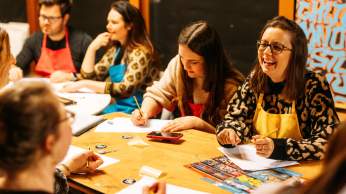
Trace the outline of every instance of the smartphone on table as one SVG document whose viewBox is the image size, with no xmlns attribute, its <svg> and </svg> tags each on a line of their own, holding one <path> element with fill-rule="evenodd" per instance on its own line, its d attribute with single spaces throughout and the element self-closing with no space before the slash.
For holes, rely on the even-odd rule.
<svg viewBox="0 0 346 194">
<path fill-rule="evenodd" d="M 165 132 L 157 131 L 153 131 L 147 134 L 147 138 L 148 138 L 156 140 L 161 140 L 176 141 L 180 139 L 180 138 L 184 136 L 183 135 L 182 133 L 172 132 Z"/>
</svg>

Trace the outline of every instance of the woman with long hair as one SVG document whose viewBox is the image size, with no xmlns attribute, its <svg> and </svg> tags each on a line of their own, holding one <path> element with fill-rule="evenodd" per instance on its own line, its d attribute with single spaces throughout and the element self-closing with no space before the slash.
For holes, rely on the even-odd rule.
<svg viewBox="0 0 346 194">
<path fill-rule="evenodd" d="M 132 114 L 132 121 L 137 125 L 145 125 L 148 119 L 154 117 L 165 108 L 173 112 L 176 106 L 179 111 L 179 117 L 174 120 L 161 130 L 166 131 L 177 131 L 189 129 L 195 129 L 215 133 L 215 125 L 220 122 L 226 112 L 226 104 L 236 90 L 237 86 L 243 81 L 243 76 L 228 60 L 217 31 L 204 21 L 199 21 L 188 25 L 181 31 L 178 40 L 178 55 L 173 58 L 168 65 L 160 81 L 154 82 L 153 86 L 149 87 L 144 95 L 141 111 L 135 110 Z"/>
<path fill-rule="evenodd" d="M 105 109 L 103 113 L 114 112 L 121 112 L 130 113 L 136 108 L 136 104 L 132 96 L 136 96 L 139 102 L 142 103 L 142 96 L 147 86 L 151 85 L 153 81 L 159 78 L 158 59 L 157 55 L 146 30 L 143 17 L 138 9 L 126 1 L 116 1 L 111 6 L 107 19 L 107 32 L 101 33 L 89 46 L 81 68 L 81 76 L 85 79 L 95 79 L 93 80 L 82 80 L 66 86 L 62 91 L 69 92 L 73 92 L 84 87 L 99 93 L 110 93 L 115 99 L 115 103 Z M 107 50 L 100 61 L 95 64 L 96 53 L 102 46 Z"/>
<path fill-rule="evenodd" d="M 306 36 L 297 23 L 282 16 L 278 16 L 268 21 L 262 30 L 257 43 L 258 50 L 258 60 L 253 70 L 241 87 L 240 86 L 228 105 L 228 112 L 223 121 L 217 126 L 217 138 L 222 146 L 232 146 L 252 140 L 256 146 L 257 154 L 274 159 L 289 160 L 318 160 L 324 157 L 324 147 L 339 121 L 334 105 L 333 99 L 328 82 L 324 76 L 318 73 L 310 71 L 306 67 L 308 53 Z"/>
</svg>

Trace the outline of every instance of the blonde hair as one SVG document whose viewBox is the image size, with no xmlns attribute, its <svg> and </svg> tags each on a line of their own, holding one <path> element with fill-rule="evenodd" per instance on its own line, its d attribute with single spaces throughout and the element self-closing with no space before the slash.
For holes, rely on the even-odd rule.
<svg viewBox="0 0 346 194">
<path fill-rule="evenodd" d="M 10 50 L 9 36 L 7 32 L 2 28 L 0 26 L 0 87 L 4 86 L 8 81 L 8 73 L 11 65 L 11 61 L 13 58 L 13 57 Z"/>
</svg>

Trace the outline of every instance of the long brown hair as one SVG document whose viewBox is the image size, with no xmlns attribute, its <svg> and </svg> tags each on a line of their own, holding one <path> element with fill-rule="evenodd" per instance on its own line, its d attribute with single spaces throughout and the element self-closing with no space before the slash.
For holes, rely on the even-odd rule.
<svg viewBox="0 0 346 194">
<path fill-rule="evenodd" d="M 306 69 L 306 65 L 308 53 L 307 40 L 303 30 L 299 26 L 298 24 L 291 20 L 290 20 L 283 16 L 278 16 L 268 21 L 260 33 L 259 39 L 260 41 L 266 29 L 271 28 L 279 28 L 290 33 L 291 35 L 291 45 L 293 46 L 292 51 L 291 57 L 289 61 L 289 64 L 286 70 L 286 83 L 283 94 L 286 98 L 290 100 L 294 100 L 303 94 L 303 92 L 305 85 L 304 73 Z M 252 78 L 250 81 L 250 87 L 254 90 L 256 94 L 263 93 L 267 91 L 267 85 L 270 78 L 263 72 L 259 63 L 258 59 L 252 71 Z"/>
<path fill-rule="evenodd" d="M 345 144 L 346 134 L 346 123 L 345 121 L 339 125 L 332 137 L 328 140 L 328 144 L 323 166 L 322 172 L 317 178 L 310 182 L 304 187 L 302 188 L 301 193 L 308 194 L 336 194 L 340 192 L 346 185 L 346 148 Z"/>
<path fill-rule="evenodd" d="M 230 62 L 225 52 L 219 36 L 215 29 L 210 26 L 206 21 L 197 21 L 186 26 L 181 32 L 178 39 L 178 44 L 184 44 L 194 52 L 203 57 L 205 62 L 204 64 L 205 78 L 203 85 L 203 89 L 209 92 L 209 97 L 204 109 L 202 116 L 203 120 L 215 122 L 220 120 L 222 118 L 217 118 L 216 110 L 221 101 L 224 97 L 224 87 L 227 78 L 231 78 L 240 84 L 243 80 L 243 76 Z M 193 79 L 189 78 L 183 67 L 181 72 L 185 89 L 185 94 L 182 98 L 184 104 L 187 104 L 188 101 L 192 99 L 193 83 Z M 185 112 L 190 113 L 188 106 L 184 106 Z"/>
<path fill-rule="evenodd" d="M 7 32 L 2 28 L 0 26 L 0 88 L 5 85 L 8 81 L 8 74 L 11 64 L 11 60 L 14 60 L 10 50 L 9 36 Z"/>
<path fill-rule="evenodd" d="M 111 6 L 111 10 L 112 9 L 116 11 L 122 16 L 124 21 L 126 25 L 130 25 L 132 26 L 128 33 L 127 41 L 126 41 L 125 45 L 123 45 L 125 49 L 124 53 L 125 55 L 125 60 L 127 59 L 126 57 L 126 53 L 130 52 L 130 51 L 139 46 L 144 46 L 149 52 L 149 53 L 153 58 L 152 64 L 155 65 L 159 65 L 159 61 L 158 56 L 150 39 L 148 32 L 147 33 L 145 22 L 143 17 L 139 10 L 127 1 L 121 0 L 117 0 L 119 1 L 115 1 Z"/>
</svg>

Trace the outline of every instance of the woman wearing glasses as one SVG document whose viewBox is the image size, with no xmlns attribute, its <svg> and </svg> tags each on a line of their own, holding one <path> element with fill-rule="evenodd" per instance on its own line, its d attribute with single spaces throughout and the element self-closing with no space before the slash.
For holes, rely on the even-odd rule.
<svg viewBox="0 0 346 194">
<path fill-rule="evenodd" d="M 243 81 L 243 77 L 239 71 L 229 62 L 218 34 L 206 21 L 199 21 L 186 26 L 181 32 L 178 39 L 178 55 L 173 58 L 168 65 L 163 76 L 159 82 L 155 82 L 152 86 L 148 88 L 144 96 L 144 100 L 142 104 L 141 113 L 138 109 L 133 112 L 131 119 L 137 125 L 145 125 L 149 118 L 155 117 L 161 111 L 163 107 L 172 111 L 177 107 L 181 117 L 175 119 L 162 129 L 164 131 L 178 131 L 190 129 L 195 129 L 211 133 L 215 133 L 215 125 L 220 122 L 225 115 L 227 103 L 234 93 L 239 84 Z"/>
<path fill-rule="evenodd" d="M 258 43 L 258 61 L 250 75 L 230 100 L 225 118 L 217 127 L 217 138 L 220 144 L 226 147 L 244 143 L 252 139 L 256 146 L 257 154 L 274 159 L 291 160 L 318 160 L 324 157 L 325 144 L 339 122 L 335 109 L 331 92 L 327 80 L 320 74 L 310 71 L 306 67 L 308 53 L 307 46 L 307 40 L 303 31 L 295 22 L 280 16 L 267 22 L 261 33 Z"/>
<path fill-rule="evenodd" d="M 0 183 L 0 193 L 17 193 L 14 191 L 21 191 L 27 193 L 53 193 L 54 185 L 54 181 L 56 181 L 55 188 L 55 193 L 66 193 L 67 185 L 66 178 L 70 173 L 83 172 L 93 172 L 97 167 L 103 163 L 102 159 L 90 151 L 79 155 L 65 163 L 59 165 L 56 170 L 56 165 L 64 158 L 70 144 L 72 136 L 71 131 L 71 123 L 74 116 L 66 111 L 53 92 L 46 84 L 39 82 L 18 82 L 13 86 L 2 90 L 0 96 L 0 148 L 1 152 L 0 169 L 3 179 Z M 55 179 L 53 175 L 55 171 Z"/>
<path fill-rule="evenodd" d="M 71 127 L 71 123 L 74 115 L 66 111 L 53 92 L 45 83 L 32 81 L 34 82 L 18 82 L 12 87 L 7 88 L 1 91 L 0 96 L 0 148 L 1 152 L 0 163 L 0 193 L 4 194 L 17 193 L 67 193 L 68 189 L 66 179 L 71 173 L 83 173 L 94 172 L 103 162 L 101 158 L 90 151 L 81 154 L 64 163 L 58 165 L 65 156 L 71 143 L 72 136 Z M 145 187 L 142 193 L 149 193 L 154 190 L 157 193 L 164 194 L 165 184 L 160 182 L 149 187 Z"/>
</svg>

